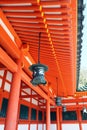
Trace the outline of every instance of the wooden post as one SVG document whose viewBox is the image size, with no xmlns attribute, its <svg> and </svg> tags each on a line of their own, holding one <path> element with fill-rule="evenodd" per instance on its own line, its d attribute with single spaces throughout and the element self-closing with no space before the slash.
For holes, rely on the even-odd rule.
<svg viewBox="0 0 87 130">
<path fill-rule="evenodd" d="M 21 56 L 20 60 L 17 61 L 18 67 L 17 73 L 16 71 L 13 75 L 13 80 L 11 88 L 11 92 L 10 93 L 8 105 L 7 114 L 5 125 L 5 129 L 3 130 L 16 130 L 17 126 L 17 119 L 18 109 L 19 99 L 20 93 L 21 75 L 22 71 L 21 66 L 22 57 Z"/>
<path fill-rule="evenodd" d="M 57 130 L 61 130 L 60 117 L 60 108 L 57 107 Z"/>
<path fill-rule="evenodd" d="M 46 106 L 47 107 L 46 110 L 46 130 L 50 130 L 50 100 L 48 98 Z"/>
<path fill-rule="evenodd" d="M 82 130 L 82 126 L 81 122 L 82 122 L 80 109 L 79 109 L 75 112 L 77 112 L 77 114 L 79 125 L 79 130 Z"/>
</svg>

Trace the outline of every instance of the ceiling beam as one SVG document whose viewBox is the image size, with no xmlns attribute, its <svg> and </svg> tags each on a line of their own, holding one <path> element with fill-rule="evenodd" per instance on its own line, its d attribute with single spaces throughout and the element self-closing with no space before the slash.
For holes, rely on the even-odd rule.
<svg viewBox="0 0 87 130">
<path fill-rule="evenodd" d="M 15 1 L 9 0 L 3 0 L 5 1 L 1 0 L 0 1 L 1 6 L 2 5 L 7 4 L 5 5 L 10 4 L 17 4 L 15 5 L 20 4 L 20 5 L 23 4 L 28 4 L 26 5 L 33 3 L 31 4 L 36 4 L 37 2 L 37 0 L 20 0 L 22 1 L 16 0 Z"/>
<path fill-rule="evenodd" d="M 43 6 L 49 6 L 47 5 L 51 6 L 60 5 L 60 6 L 69 5 L 70 4 L 69 0 L 64 0 L 60 1 L 42 1 L 39 3 Z"/>
<path fill-rule="evenodd" d="M 19 47 L 21 46 L 21 42 L 17 35 L 8 21 L 2 12 L 0 8 L 0 35 L 1 33 L 0 38 L 0 44 L 8 53 L 9 54 L 13 57 L 13 58 L 18 59 L 20 55 L 20 52 L 18 48 Z"/>
<path fill-rule="evenodd" d="M 32 10 L 37 11 L 39 11 L 39 7 L 34 5 L 30 6 L 1 6 L 1 9 L 5 11 L 12 12 L 14 10 L 16 12 L 20 12 L 22 9 L 24 12 L 27 11 L 25 12 L 30 11 L 34 11 Z"/>
<path fill-rule="evenodd" d="M 6 54 L 6 53 L 0 46 L 0 62 L 12 72 L 16 72 L 18 67 L 17 66 L 15 62 L 10 58 L 8 54 Z"/>
<path fill-rule="evenodd" d="M 33 98 L 38 97 L 40 96 L 36 94 L 32 95 L 28 95 L 30 94 L 26 95 L 21 95 L 20 98 Z"/>
</svg>

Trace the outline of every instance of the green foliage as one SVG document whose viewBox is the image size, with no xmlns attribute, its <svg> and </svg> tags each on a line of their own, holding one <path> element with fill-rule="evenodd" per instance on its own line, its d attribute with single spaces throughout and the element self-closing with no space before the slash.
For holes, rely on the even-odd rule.
<svg viewBox="0 0 87 130">
<path fill-rule="evenodd" d="M 81 70 L 80 74 L 79 83 L 79 87 L 86 86 L 87 86 L 87 70 Z"/>
</svg>

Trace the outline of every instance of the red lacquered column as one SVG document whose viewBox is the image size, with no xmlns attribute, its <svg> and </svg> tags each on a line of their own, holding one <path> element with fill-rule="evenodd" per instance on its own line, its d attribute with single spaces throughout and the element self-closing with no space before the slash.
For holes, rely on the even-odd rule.
<svg viewBox="0 0 87 130">
<path fill-rule="evenodd" d="M 60 108 L 57 107 L 57 130 L 61 130 L 60 117 Z"/>
<path fill-rule="evenodd" d="M 20 88 L 21 84 L 20 86 L 21 82 L 21 71 L 22 73 L 21 64 L 22 58 L 21 56 L 20 60 L 17 61 L 18 67 L 17 73 L 16 71 L 13 75 L 13 79 L 10 93 L 8 105 L 7 113 L 5 125 L 5 129 L 3 130 L 16 130 L 17 126 L 17 120 L 18 108 L 19 100 L 20 92 Z"/>
<path fill-rule="evenodd" d="M 48 98 L 46 106 L 47 107 L 46 110 L 46 130 L 50 130 L 50 102 Z"/>
</svg>

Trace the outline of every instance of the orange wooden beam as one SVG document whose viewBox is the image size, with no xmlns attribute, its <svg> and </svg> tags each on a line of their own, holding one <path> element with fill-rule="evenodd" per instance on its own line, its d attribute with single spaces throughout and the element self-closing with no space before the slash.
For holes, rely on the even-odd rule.
<svg viewBox="0 0 87 130">
<path fill-rule="evenodd" d="M 69 18 L 68 14 L 58 14 L 60 15 L 56 14 L 45 14 L 44 17 L 48 19 L 49 18 L 57 20 L 58 19 L 65 20 L 63 19 L 67 20 L 69 19 Z"/>
<path fill-rule="evenodd" d="M 32 36 L 28 36 L 21 34 L 19 34 L 19 37 L 22 38 L 29 39 L 33 39 L 38 41 L 38 37 Z M 49 40 L 47 37 L 43 38 L 45 37 L 41 38 L 41 41 L 45 41 Z M 39 47 L 38 46 L 37 43 L 35 46 Z M 42 45 L 41 44 L 41 46 L 42 46 Z"/>
<path fill-rule="evenodd" d="M 19 11 L 18 12 L 22 10 L 26 11 L 33 10 L 31 11 L 35 10 L 33 11 L 39 11 L 39 7 L 35 5 L 29 6 L 3 6 L 5 5 L 1 6 L 1 8 L 2 10 L 10 12 L 10 11 L 14 10 L 15 12 Z"/>
<path fill-rule="evenodd" d="M 23 27 L 19 27 L 16 26 L 12 27 L 16 30 L 25 31 L 30 31 L 28 30 L 34 31 L 39 33 L 40 32 L 46 32 L 46 29 L 44 28 L 34 28 L 26 27 L 28 28 Z"/>
<path fill-rule="evenodd" d="M 46 92 L 51 98 L 54 98 L 53 92 L 52 94 L 47 87 L 40 86 L 40 88 Z M 48 87 L 49 87 L 49 86 L 48 85 Z"/>
<path fill-rule="evenodd" d="M 77 65 L 76 67 L 77 59 L 77 35 L 78 31 L 77 30 L 79 29 L 75 28 L 78 26 L 77 23 L 78 18 L 77 20 L 78 17 L 78 13 L 77 15 L 78 11 L 77 7 L 78 5 L 78 1 L 76 0 L 73 4 L 73 1 L 71 1 L 71 6 L 69 6 L 73 9 L 71 10 L 72 16 L 72 22 L 71 26 L 73 26 L 71 34 L 73 37 L 71 41 L 72 45 L 71 43 L 72 53 L 72 61 L 73 67 L 72 71 L 73 77 L 73 81 L 72 85 L 74 93 L 75 93 L 76 89 L 76 77 Z"/>
<path fill-rule="evenodd" d="M 26 0 L 25 1 L 23 0 L 19 1 L 17 0 L 13 1 L 9 0 L 3 0 L 5 1 L 1 0 L 0 2 L 1 6 L 3 4 L 21 4 L 21 3 L 29 5 L 27 4 L 36 4 L 37 2 L 37 0 L 28 0 L 30 1 Z"/>
<path fill-rule="evenodd" d="M 66 43 L 71 41 L 69 40 L 68 40 L 64 39 L 66 40 L 57 38 L 52 38 L 53 41 L 61 42 Z M 59 30 L 58 29 L 58 31 L 59 31 Z"/>
<path fill-rule="evenodd" d="M 76 98 L 74 99 L 66 99 L 62 100 L 62 103 L 82 103 L 87 101 L 87 98 Z"/>
<path fill-rule="evenodd" d="M 87 91 L 83 92 L 76 92 L 75 95 L 77 97 L 87 96 Z"/>
<path fill-rule="evenodd" d="M 54 25 L 58 24 L 56 25 L 63 25 L 61 24 L 66 25 L 70 25 L 70 21 L 68 20 L 48 20 L 47 18 L 47 23 L 50 24 L 56 24 Z"/>
<path fill-rule="evenodd" d="M 1 27 L 6 26 L 10 32 L 14 37 L 14 41 L 15 41 L 17 46 L 20 48 L 22 43 L 21 42 L 18 36 L 14 30 L 11 25 L 8 21 L 1 9 L 0 10 L 0 16 L 1 20 L 0 21 L 1 21 L 6 25 L 1 25 L 3 26 Z M 6 38 L 8 42 L 8 38 L 6 36 Z M 1 2 L 1 1 L 0 0 L 0 2 Z M 1 33 L 2 35 L 2 32 Z M 9 33 L 9 35 L 10 35 L 10 34 Z M 10 42 L 10 41 L 9 40 L 9 42 Z"/>
<path fill-rule="evenodd" d="M 35 23 L 37 24 L 33 23 L 28 23 L 24 24 L 26 23 L 16 22 L 12 22 L 10 23 L 14 26 L 18 26 L 29 27 L 33 27 L 31 28 L 35 27 L 40 28 L 44 28 L 45 27 L 44 24 L 40 23 Z"/>
<path fill-rule="evenodd" d="M 29 23 L 42 22 L 43 24 L 43 19 L 41 18 L 26 18 L 28 19 L 24 18 L 13 18 L 15 17 L 11 18 L 13 17 L 8 17 L 8 20 L 12 22 L 13 21 L 17 21 L 21 22 L 19 21 Z"/>
<path fill-rule="evenodd" d="M 31 18 L 35 16 L 40 17 L 41 17 L 41 16 L 40 12 L 25 12 L 27 13 L 23 12 L 5 12 L 4 14 L 9 17 L 22 17 L 22 18 L 26 16 L 27 17 L 31 17 Z"/>
<path fill-rule="evenodd" d="M 30 60 L 32 64 L 35 64 L 35 62 L 30 53 L 28 52 L 22 52 L 25 54 L 23 55 L 29 57 Z M 31 64 L 30 63 L 30 65 L 31 65 Z"/>
<path fill-rule="evenodd" d="M 41 50 L 41 57 L 44 56 L 44 53 L 46 53 L 47 52 L 47 54 L 46 57 L 48 57 L 48 56 L 52 56 L 52 58 L 51 59 L 53 59 L 53 56 L 52 56 L 52 48 L 49 47 L 49 48 L 46 49 L 44 48 Z M 34 53 L 35 51 L 37 51 L 37 48 L 36 48 L 32 50 L 33 47 L 30 47 L 30 52 Z M 49 50 L 49 52 L 46 51 Z M 43 60 L 45 60 L 44 58 Z M 36 55 L 37 55 L 37 54 Z M 52 61 L 52 60 L 51 60 Z"/>
<path fill-rule="evenodd" d="M 20 52 L 19 51 L 15 44 L 14 42 L 13 44 L 13 42 L 8 35 L 1 26 L 0 28 L 0 35 L 1 33 L 0 38 L 0 44 L 5 50 L 6 48 L 6 50 L 8 53 L 9 54 L 14 58 L 17 58 L 18 60 Z M 3 38 L 3 36 L 4 36 L 4 37 Z"/>
<path fill-rule="evenodd" d="M 50 29 L 54 28 L 55 29 L 60 29 L 58 30 L 62 29 L 60 30 L 66 30 L 71 28 L 67 25 L 60 25 L 62 26 L 54 25 L 48 25 L 49 30 Z M 66 38 L 66 37 L 65 36 L 65 38 Z"/>
<path fill-rule="evenodd" d="M 16 72 L 17 70 L 17 66 L 15 62 L 9 57 L 5 51 L 3 51 L 3 50 L 0 46 L 0 62 L 5 66 L 12 72 Z"/>
<path fill-rule="evenodd" d="M 30 77 L 32 74 L 32 73 L 29 69 L 30 64 L 24 57 L 23 62 L 23 69 Z"/>
<path fill-rule="evenodd" d="M 61 30 L 49 29 L 50 33 L 63 34 L 69 34 L 71 32 L 68 30 Z"/>
<path fill-rule="evenodd" d="M 56 38 L 56 37 L 59 37 L 59 38 L 69 38 L 70 35 L 66 34 L 61 35 L 61 34 L 51 34 L 51 37 L 55 37 Z M 62 26 L 67 26 L 67 25 L 62 25 Z M 49 26 L 53 26 L 53 25 L 49 25 Z M 58 26 L 56 25 L 56 26 Z M 55 25 L 54 26 L 55 26 Z"/>
<path fill-rule="evenodd" d="M 20 98 L 34 98 L 39 96 L 36 94 L 32 95 L 21 95 Z"/>
<path fill-rule="evenodd" d="M 69 0 L 64 0 L 60 1 L 42 1 L 39 3 L 43 6 L 44 6 L 48 5 L 46 6 L 50 5 L 49 6 L 62 5 L 62 6 L 65 5 L 69 5 L 69 3 L 70 5 Z"/>
<path fill-rule="evenodd" d="M 38 37 L 38 33 L 37 32 L 27 31 L 29 32 L 25 31 L 27 32 L 18 31 L 17 29 L 18 34 L 23 34 L 29 36 L 27 35 L 31 36 L 35 36 Z M 42 37 L 48 37 L 47 33 L 42 33 Z M 38 25 L 37 23 L 36 25 Z M 27 23 L 26 22 L 26 24 L 27 24 Z M 31 23 L 30 22 L 30 24 L 31 24 Z"/>
<path fill-rule="evenodd" d="M 54 8 L 49 7 L 51 8 L 45 8 L 47 7 L 44 8 L 43 6 L 42 11 L 45 12 L 50 12 L 48 13 L 53 12 L 51 13 L 55 12 L 53 13 L 58 12 L 65 13 L 70 11 L 70 9 L 66 7 L 56 8 L 58 7 Z"/>
</svg>

